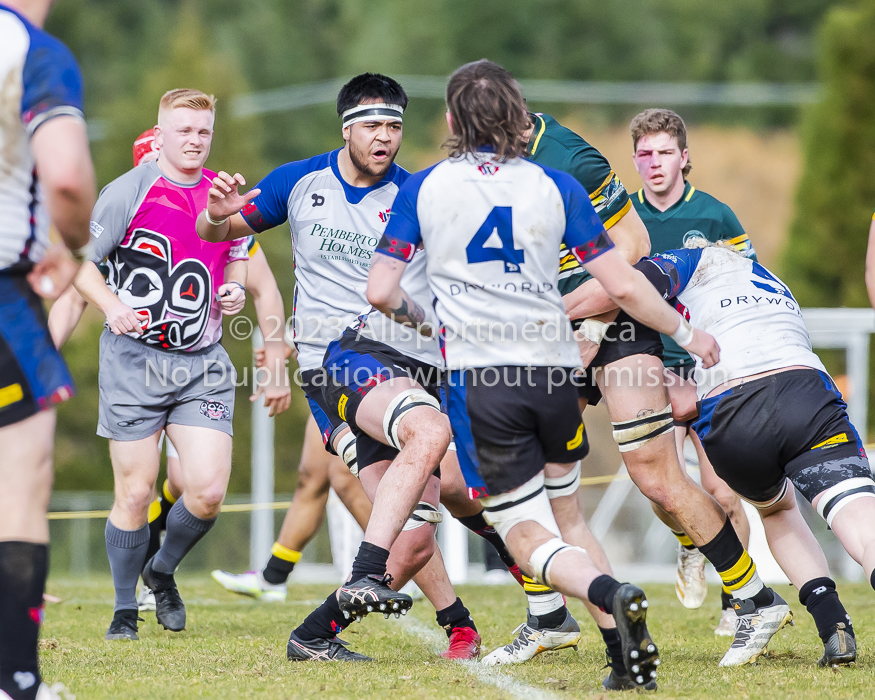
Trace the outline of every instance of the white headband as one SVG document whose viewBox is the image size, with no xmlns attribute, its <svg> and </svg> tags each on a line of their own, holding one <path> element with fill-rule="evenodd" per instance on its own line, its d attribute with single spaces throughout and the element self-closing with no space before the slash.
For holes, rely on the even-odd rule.
<svg viewBox="0 0 875 700">
<path fill-rule="evenodd" d="M 367 121 L 396 121 L 401 122 L 404 109 L 399 105 L 380 103 L 358 105 L 342 113 L 343 128 L 358 122 Z"/>
</svg>

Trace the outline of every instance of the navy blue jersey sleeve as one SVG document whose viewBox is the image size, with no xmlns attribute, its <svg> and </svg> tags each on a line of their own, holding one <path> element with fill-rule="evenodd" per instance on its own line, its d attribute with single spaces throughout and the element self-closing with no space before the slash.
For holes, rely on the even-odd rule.
<svg viewBox="0 0 875 700">
<path fill-rule="evenodd" d="M 298 162 L 286 164 L 275 169 L 262 179 L 255 187 L 262 191 L 240 211 L 244 219 L 253 231 L 259 233 L 282 224 L 288 219 L 288 202 L 293 188 L 302 175 L 306 174 L 306 170 L 302 173 Z"/>
<path fill-rule="evenodd" d="M 422 239 L 417 210 L 417 202 L 420 188 L 432 167 L 409 177 L 400 189 L 393 203 L 388 223 L 381 239 L 376 248 L 376 252 L 407 262 L 412 259 Z"/>
<path fill-rule="evenodd" d="M 29 136 L 50 119 L 60 116 L 74 116 L 83 119 L 83 101 L 82 78 L 79 68 L 70 50 L 56 38 L 39 29 L 28 26 L 30 43 L 22 74 L 23 88 L 21 107 L 21 119 Z"/>
<path fill-rule="evenodd" d="M 644 258 L 635 265 L 666 299 L 677 297 L 687 286 L 690 282 L 700 261 L 703 248 L 687 249 L 666 251 L 650 258 Z"/>
<path fill-rule="evenodd" d="M 614 246 L 605 230 L 604 225 L 595 210 L 588 194 L 581 184 L 570 174 L 544 167 L 545 173 L 553 179 L 563 199 L 566 216 L 566 227 L 562 241 L 569 250 L 581 264 L 586 264 Z"/>
</svg>

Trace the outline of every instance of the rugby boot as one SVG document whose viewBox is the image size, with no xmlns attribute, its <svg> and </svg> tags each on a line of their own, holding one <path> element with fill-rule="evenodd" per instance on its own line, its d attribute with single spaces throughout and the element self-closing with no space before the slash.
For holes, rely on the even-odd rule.
<svg viewBox="0 0 875 700">
<path fill-rule="evenodd" d="M 714 630 L 714 634 L 718 636 L 727 636 L 734 637 L 736 628 L 737 616 L 734 610 L 730 608 L 722 609 L 721 617 L 718 624 Z"/>
<path fill-rule="evenodd" d="M 529 614 L 526 622 L 517 627 L 514 632 L 517 636 L 508 644 L 495 650 L 482 659 L 481 663 L 488 665 L 517 664 L 526 662 L 545 651 L 556 650 L 572 647 L 576 650 L 581 637 L 579 625 L 566 609 L 566 618 L 559 627 L 538 629 L 536 617 Z"/>
<path fill-rule="evenodd" d="M 618 691 L 637 690 L 639 687 L 627 674 L 619 672 L 612 668 L 608 676 L 602 682 L 603 688 L 608 691 Z M 651 680 L 644 684 L 643 688 L 648 691 L 653 691 L 657 690 L 657 684 L 655 680 Z"/>
<path fill-rule="evenodd" d="M 623 659 L 630 680 L 637 686 L 644 686 L 658 678 L 656 668 L 660 665 L 658 650 L 647 629 L 646 616 L 649 604 L 643 591 L 638 587 L 628 583 L 623 583 L 615 594 L 613 602 L 613 614 L 622 643 Z"/>
<path fill-rule="evenodd" d="M 369 574 L 356 581 L 344 584 L 338 589 L 337 596 L 339 608 L 347 619 L 359 620 L 372 612 L 382 612 L 387 619 L 393 612 L 397 618 L 406 613 L 413 606 L 413 600 L 409 595 L 393 590 L 389 587 L 393 579 L 391 575 L 385 574 L 381 577 L 373 574 Z"/>
<path fill-rule="evenodd" d="M 459 660 L 472 660 L 479 657 L 481 649 L 481 637 L 475 630 L 469 627 L 454 627 L 449 638 L 449 648 L 444 652 L 440 654 L 441 658 Z"/>
<path fill-rule="evenodd" d="M 337 637 L 330 639 L 321 639 L 310 641 L 304 641 L 297 637 L 293 631 L 290 636 L 287 646 L 287 659 L 293 661 L 374 661 L 372 658 L 347 649 L 348 643 Z"/>
<path fill-rule="evenodd" d="M 63 683 L 55 683 L 50 686 L 45 683 L 41 683 L 36 695 L 36 700 L 76 700 L 76 698 Z"/>
<path fill-rule="evenodd" d="M 752 599 L 732 599 L 731 603 L 736 612 L 737 618 L 734 639 L 729 649 L 719 663 L 720 667 L 735 666 L 754 663 L 765 652 L 767 644 L 778 631 L 788 624 L 792 624 L 793 615 L 787 603 L 773 590 L 774 600 L 770 605 L 756 608 Z"/>
<path fill-rule="evenodd" d="M 113 619 L 105 636 L 105 640 L 138 640 L 138 621 L 143 621 L 138 615 L 138 610 L 119 610 L 115 611 Z"/>
<path fill-rule="evenodd" d="M 856 644 L 854 635 L 848 632 L 845 623 L 838 623 L 834 632 L 827 641 L 824 646 L 824 653 L 818 663 L 823 667 L 828 666 L 833 667 L 850 664 L 856 662 Z"/>
<path fill-rule="evenodd" d="M 172 631 L 181 631 L 185 629 L 186 619 L 186 610 L 177 588 L 173 574 L 167 574 L 154 571 L 152 567 L 153 559 L 148 560 L 143 570 L 142 575 L 144 584 L 154 592 L 156 608 L 156 620 L 166 629 Z"/>
<path fill-rule="evenodd" d="M 211 574 L 212 578 L 227 590 L 242 595 L 248 596 L 264 602 L 285 602 L 287 597 L 287 584 L 273 584 L 266 582 L 261 571 L 251 571 L 240 574 L 236 574 L 220 570 L 214 570 Z"/>
<path fill-rule="evenodd" d="M 678 599 L 686 609 L 697 609 L 701 607 L 707 595 L 707 585 L 705 577 L 705 571 L 706 557 L 697 549 L 688 549 L 679 544 L 678 549 L 676 583 L 676 594 Z"/>
</svg>

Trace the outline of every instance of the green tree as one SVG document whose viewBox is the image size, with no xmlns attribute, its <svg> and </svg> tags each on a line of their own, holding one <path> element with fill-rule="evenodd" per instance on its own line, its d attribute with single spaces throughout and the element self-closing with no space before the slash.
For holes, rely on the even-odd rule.
<svg viewBox="0 0 875 700">
<path fill-rule="evenodd" d="M 864 265 L 868 228 L 875 201 L 875 80 L 875 44 L 871 39 L 875 31 L 875 2 L 867 0 L 855 8 L 840 7 L 832 10 L 825 21 L 821 35 L 820 74 L 823 89 L 822 98 L 805 116 L 802 131 L 804 166 L 796 197 L 796 213 L 783 258 L 783 275 L 803 306 L 868 306 L 864 280 Z"/>
</svg>

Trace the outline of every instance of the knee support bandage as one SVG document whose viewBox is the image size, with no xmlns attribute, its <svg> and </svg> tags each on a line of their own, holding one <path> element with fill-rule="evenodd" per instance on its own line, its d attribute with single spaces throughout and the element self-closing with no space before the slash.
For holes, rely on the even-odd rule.
<svg viewBox="0 0 875 700">
<path fill-rule="evenodd" d="M 613 436 L 619 447 L 621 453 L 635 450 L 645 445 L 660 436 L 673 430 L 673 421 L 671 404 L 664 409 L 645 417 L 623 422 L 613 423 Z"/>
<path fill-rule="evenodd" d="M 860 477 L 854 477 L 843 481 L 824 491 L 818 503 L 817 510 L 819 514 L 827 523 L 831 527 L 833 519 L 842 508 L 857 499 L 867 497 L 875 497 L 875 482 L 872 478 Z"/>
<path fill-rule="evenodd" d="M 402 449 L 397 433 L 401 417 L 405 412 L 420 406 L 429 406 L 440 413 L 440 404 L 436 399 L 422 389 L 408 389 L 399 394 L 389 403 L 383 418 L 383 430 L 389 444 L 399 450 Z"/>
<path fill-rule="evenodd" d="M 528 482 L 507 493 L 481 499 L 484 508 L 483 516 L 487 523 L 493 527 L 505 543 L 509 531 L 517 524 L 528 521 L 532 521 L 540 525 L 556 536 L 561 535 L 545 491 L 545 483 L 543 471 Z"/>
<path fill-rule="evenodd" d="M 572 469 L 565 475 L 561 477 L 545 477 L 545 490 L 549 499 L 553 499 L 562 497 L 572 495 L 578 491 L 580 485 L 581 463 L 579 460 Z"/>
<path fill-rule="evenodd" d="M 403 527 L 403 531 L 407 531 L 416 529 L 428 523 L 437 524 L 442 522 L 442 515 L 437 507 L 429 503 L 420 501 L 410 517 Z"/>
<path fill-rule="evenodd" d="M 586 554 L 584 549 L 567 544 L 561 539 L 557 537 L 546 542 L 535 549 L 530 556 L 528 563 L 534 579 L 544 585 L 551 586 L 549 571 L 556 555 L 565 551 L 576 551 Z"/>
</svg>

